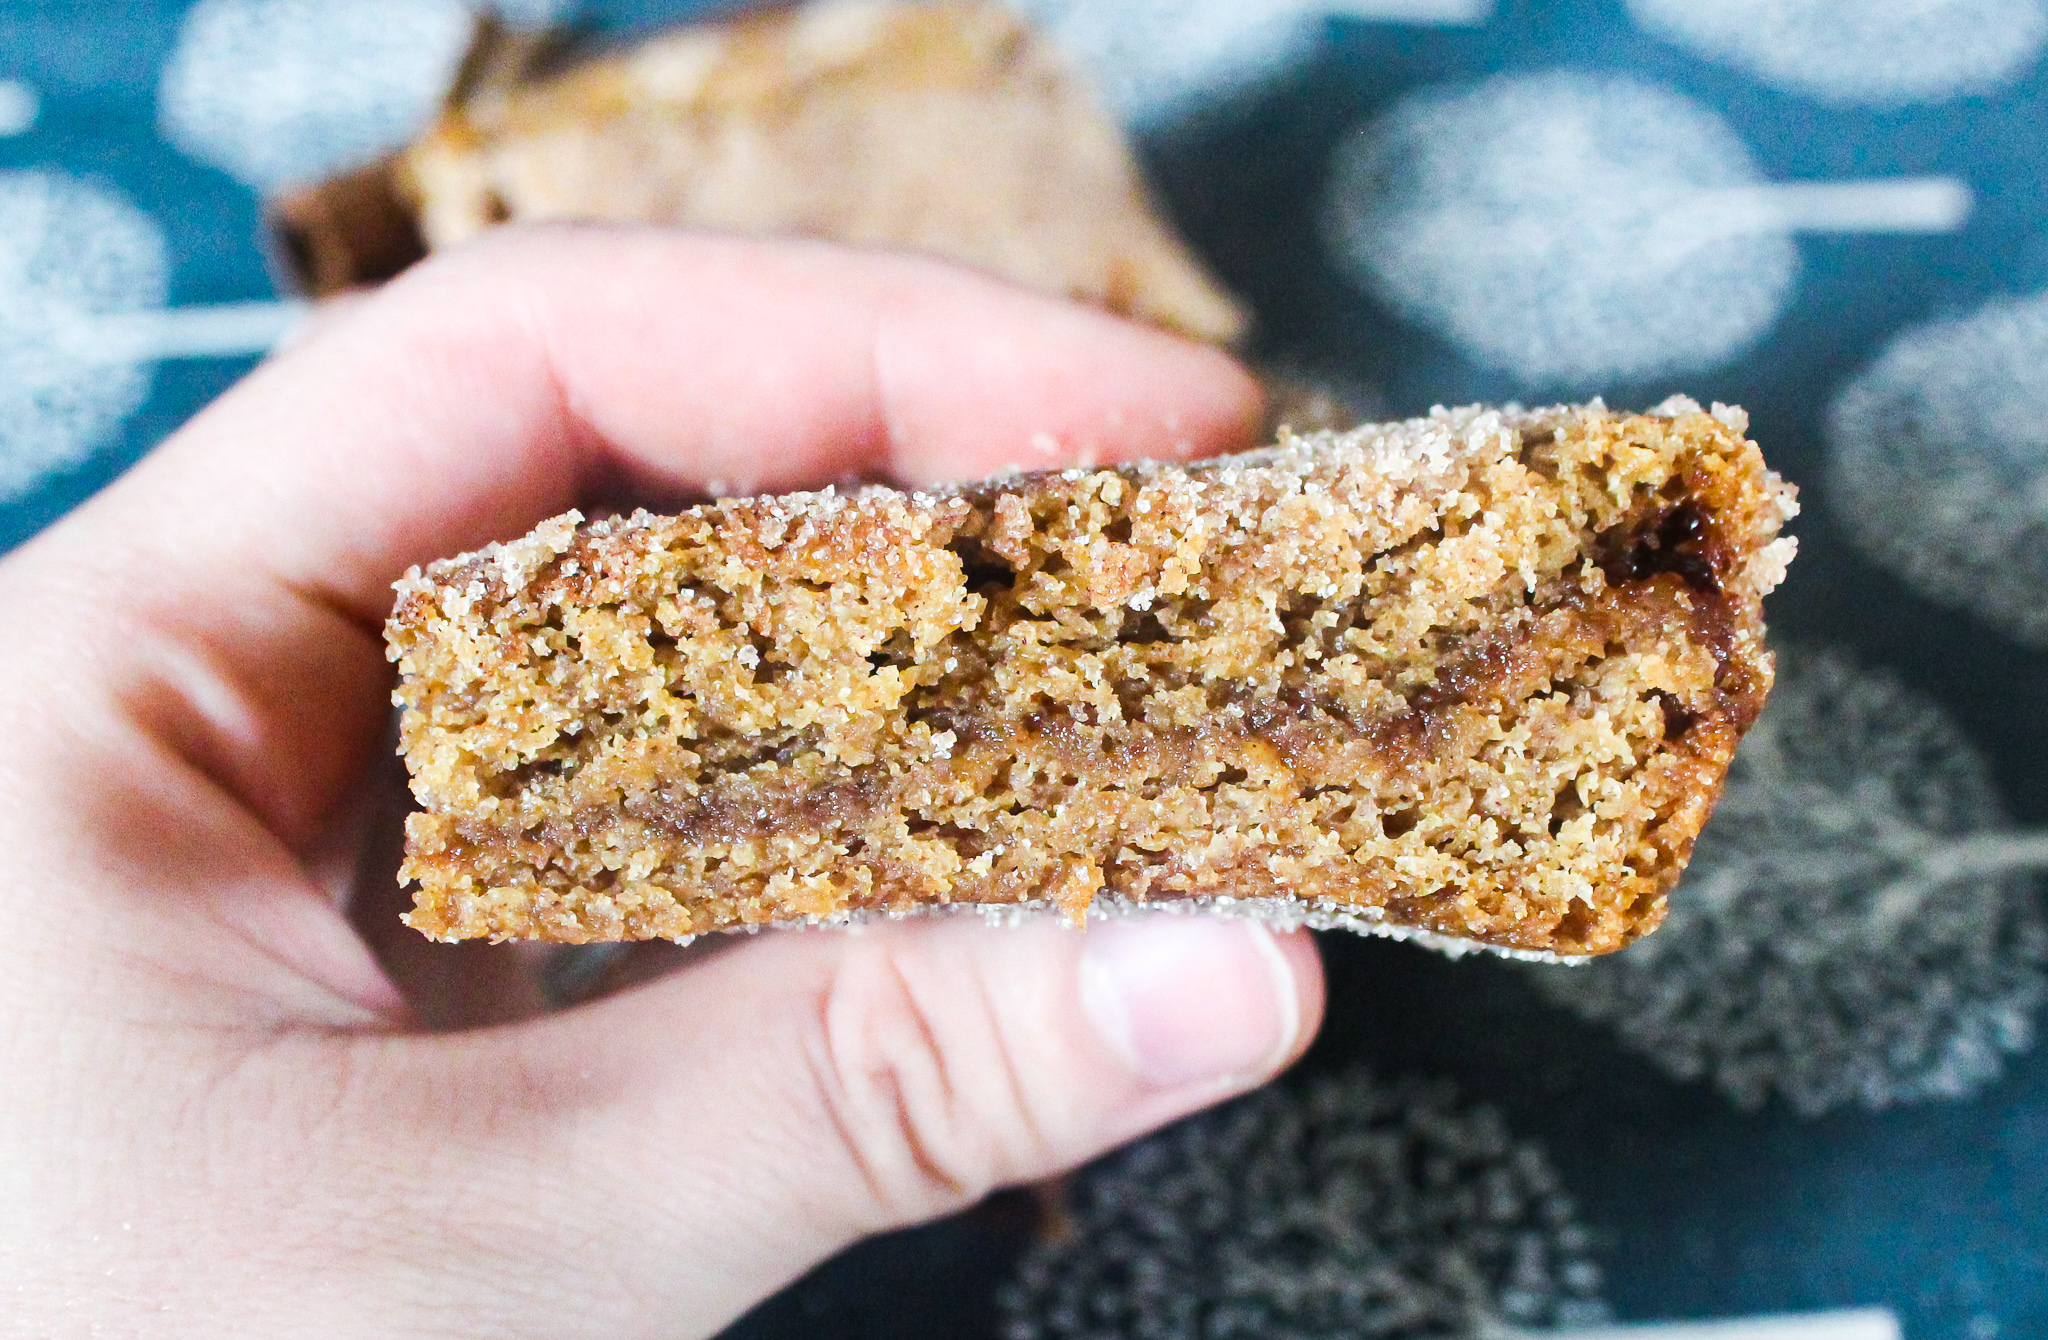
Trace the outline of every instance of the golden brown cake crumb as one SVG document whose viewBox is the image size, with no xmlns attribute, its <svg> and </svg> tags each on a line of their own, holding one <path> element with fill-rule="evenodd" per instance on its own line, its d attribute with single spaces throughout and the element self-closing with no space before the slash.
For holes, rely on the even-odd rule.
<svg viewBox="0 0 2048 1340">
<path fill-rule="evenodd" d="M 1790 559 L 1791 490 L 1767 471 L 1739 412 L 1675 400 L 1642 417 L 1589 408 L 1453 411 L 1204 462 L 1019 475 L 929 495 L 879 489 L 717 501 L 676 517 L 556 518 L 527 537 L 409 575 L 388 628 L 415 796 L 404 876 L 419 883 L 412 924 L 430 936 L 610 940 L 957 907 L 1098 910 L 1168 902 L 1563 955 L 1609 952 L 1654 927 L 1772 676 L 1759 605 Z"/>
<path fill-rule="evenodd" d="M 679 29 L 548 78 L 479 79 L 396 164 L 428 246 L 439 250 L 508 220 L 614 220 L 801 235 L 945 256 L 1054 295 L 1077 298 L 1205 340 L 1230 343 L 1243 332 L 1246 316 L 1152 209 L 1138 165 L 1120 130 L 1051 46 L 1000 3 L 833 0 Z"/>
</svg>

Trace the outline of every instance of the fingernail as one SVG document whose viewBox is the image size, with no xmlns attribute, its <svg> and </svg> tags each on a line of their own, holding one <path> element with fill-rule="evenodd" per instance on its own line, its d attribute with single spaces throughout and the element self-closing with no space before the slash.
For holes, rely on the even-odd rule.
<svg viewBox="0 0 2048 1340">
<path fill-rule="evenodd" d="M 1298 988 L 1293 972 L 1269 929 L 1260 923 L 1191 915 L 1158 914 L 1096 923 L 1087 930 L 1079 983 L 1085 1009 L 1112 1051 L 1142 1080 L 1161 1089 L 1236 1078 L 1259 1079 L 1278 1067 L 1292 1049 L 1301 1025 Z"/>
</svg>

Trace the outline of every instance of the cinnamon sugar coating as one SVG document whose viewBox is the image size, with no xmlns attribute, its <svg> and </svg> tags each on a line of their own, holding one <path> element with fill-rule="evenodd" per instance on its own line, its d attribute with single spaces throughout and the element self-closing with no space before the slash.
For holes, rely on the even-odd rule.
<svg viewBox="0 0 2048 1340">
<path fill-rule="evenodd" d="M 417 797 L 403 877 L 418 882 L 412 925 L 435 938 L 630 939 L 961 906 L 992 910 L 1193 902 L 1562 956 L 1605 953 L 1654 928 L 1771 679 L 1759 608 L 1792 553 L 1779 527 L 1797 509 L 1732 412 L 1675 400 L 1653 412 L 1456 410 L 1203 462 L 1011 476 L 932 495 L 878 489 L 718 501 L 674 517 L 556 518 L 525 538 L 408 575 L 386 631 L 401 673 L 402 743 Z"/>
</svg>

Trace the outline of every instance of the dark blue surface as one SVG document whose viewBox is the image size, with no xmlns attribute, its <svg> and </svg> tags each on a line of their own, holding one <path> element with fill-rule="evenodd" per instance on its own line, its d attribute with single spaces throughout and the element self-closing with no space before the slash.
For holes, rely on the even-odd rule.
<svg viewBox="0 0 2048 1340">
<path fill-rule="evenodd" d="M 1479 29 L 1403 28 L 1332 18 L 1310 60 L 1147 139 L 1143 150 L 1166 202 L 1193 240 L 1260 315 L 1255 353 L 1373 388 L 1395 415 L 1446 403 L 1603 392 L 1612 404 L 1649 403 L 1674 390 L 1745 405 L 1773 464 L 1804 485 L 1818 484 L 1828 397 L 1904 325 L 2048 285 L 2048 79 L 2037 69 L 1998 95 L 1892 110 L 1831 107 L 1774 90 L 1637 31 L 1621 4 L 1508 2 Z M 1368 1059 L 1383 1073 L 1446 1074 L 1545 1143 L 1602 1239 L 1610 1296 L 1622 1319 L 1728 1315 L 1882 1302 L 1897 1309 L 1915 1340 L 2048 1334 L 2048 1053 L 2017 1058 L 2003 1081 L 1974 1100 L 1802 1120 L 1781 1105 L 1743 1115 L 1703 1085 L 1680 1085 L 1620 1050 L 1610 1034 L 1542 1004 L 1505 964 L 1446 961 L 1399 945 L 1326 937 L 1334 990 L 1328 1026 L 1308 1066 Z M 1634 72 L 1687 94 L 1727 119 L 1770 180 L 1937 174 L 1967 179 L 1978 203 L 1963 231 L 1930 237 L 1801 238 L 1802 278 L 1788 311 L 1752 351 L 1724 366 L 1633 385 L 1535 387 L 1470 364 L 1452 345 L 1397 318 L 1344 279 L 1328 259 L 1313 218 L 1333 144 L 1353 126 L 1418 85 L 1556 68 Z M 173 303 L 227 302 L 270 294 L 252 191 L 159 138 L 154 92 L 183 4 L 5 0 L 0 12 L 0 76 L 33 84 L 44 104 L 34 129 L 0 141 L 0 168 L 49 167 L 116 186 L 167 230 L 173 261 Z M 1771 609 L 1773 627 L 1837 641 L 1897 670 L 1955 714 L 1986 752 L 2018 819 L 2048 821 L 2048 662 L 1964 616 L 1931 606 L 1850 549 L 1811 492 L 1798 564 Z M 988 1292 L 1023 1238 L 999 1220 L 981 1220 L 874 1243 L 827 1267 L 737 1329 L 745 1337 L 983 1333 L 991 1323 Z M 165 365 L 146 406 L 86 464 L 0 511 L 0 549 L 19 543 L 105 483 L 245 371 L 246 360 Z M 581 16 L 605 31 L 627 32 L 700 7 L 638 0 L 585 7 Z"/>
</svg>

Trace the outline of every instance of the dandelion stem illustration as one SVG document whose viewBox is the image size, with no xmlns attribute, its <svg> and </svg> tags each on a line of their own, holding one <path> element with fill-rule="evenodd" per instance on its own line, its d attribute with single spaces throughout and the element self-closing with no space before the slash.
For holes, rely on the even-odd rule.
<svg viewBox="0 0 2048 1340">
<path fill-rule="evenodd" d="M 1669 90 L 1632 78 L 1568 73 L 1497 77 L 1475 86 L 1421 91 L 1357 130 L 1336 151 L 1323 208 L 1324 232 L 1340 263 L 1371 293 L 1410 319 L 1450 339 L 1477 363 L 1512 374 L 1527 385 L 1578 391 L 1715 365 L 1743 352 L 1775 321 L 1789 299 L 1799 265 L 1793 238 L 1802 233 L 1941 233 L 1961 227 L 1973 203 L 1968 186 L 1951 178 L 1765 182 L 1740 139 L 1715 114 Z"/>
<path fill-rule="evenodd" d="M 1901 1340 L 1903 1333 L 1897 1318 L 1888 1308 L 1861 1308 L 1841 1311 L 1688 1322 L 1635 1324 L 1587 1330 L 1544 1332 L 1545 1340 Z M 1504 1334 L 1490 1340 L 1509 1340 Z"/>
<path fill-rule="evenodd" d="M 290 334 L 304 318 L 309 305 L 296 301 L 252 301 L 96 315 L 67 313 L 52 322 L 46 333 L 53 346 L 65 356 L 96 365 L 247 356 L 267 352 Z"/>
<path fill-rule="evenodd" d="M 165 309 L 169 267 L 162 233 L 151 218 L 113 192 L 53 172 L 0 173 L 0 501 L 20 495 L 49 474 L 77 464 L 108 438 L 148 395 L 155 366 L 164 360 L 234 357 L 263 353 L 287 336 L 303 317 L 306 305 L 291 301 L 254 301 Z"/>
<path fill-rule="evenodd" d="M 1970 213 L 1973 195 L 1965 183 L 1952 178 L 1913 178 L 1891 180 L 1772 183 L 1704 190 L 1671 201 L 1652 226 L 1657 245 L 1668 236 L 1678 236 L 1695 246 L 1726 238 L 1782 232 L 1841 233 L 1945 233 L 1961 227 Z"/>
</svg>

